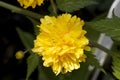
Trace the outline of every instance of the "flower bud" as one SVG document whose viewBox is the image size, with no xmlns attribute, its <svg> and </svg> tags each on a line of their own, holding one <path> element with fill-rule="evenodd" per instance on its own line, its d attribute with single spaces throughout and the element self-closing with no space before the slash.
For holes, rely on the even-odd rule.
<svg viewBox="0 0 120 80">
<path fill-rule="evenodd" d="M 22 51 L 17 51 L 15 55 L 16 59 L 18 59 L 18 60 L 23 58 L 24 56 L 24 52 Z"/>
</svg>

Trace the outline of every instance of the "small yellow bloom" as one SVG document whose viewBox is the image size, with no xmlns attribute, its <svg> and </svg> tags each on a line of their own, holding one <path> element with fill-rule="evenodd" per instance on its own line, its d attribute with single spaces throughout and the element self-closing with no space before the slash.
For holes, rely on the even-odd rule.
<svg viewBox="0 0 120 80">
<path fill-rule="evenodd" d="M 23 51 L 17 51 L 15 55 L 16 59 L 21 59 L 25 56 L 24 55 Z"/>
<path fill-rule="evenodd" d="M 37 53 L 38 55 L 43 56 L 42 58 L 44 61 L 43 65 L 46 67 L 52 67 L 54 73 L 57 75 L 61 72 L 61 73 L 65 73 L 73 71 L 72 70 L 80 68 L 80 62 L 85 62 L 86 55 L 84 54 L 84 50 L 90 50 L 88 46 L 87 45 L 89 44 L 89 40 L 84 36 L 86 33 L 86 31 L 82 29 L 83 25 L 84 25 L 84 21 L 79 18 L 76 16 L 72 16 L 69 14 L 63 14 L 57 17 L 44 16 L 46 17 L 41 19 L 40 18 L 41 24 L 42 25 L 38 26 L 40 28 L 40 32 L 37 36 L 36 40 L 34 42 L 34 49 L 33 47 L 32 51 Z"/>
<path fill-rule="evenodd" d="M 18 1 L 22 7 L 23 5 L 25 9 L 26 8 L 27 8 L 31 6 L 33 7 L 31 8 L 35 8 L 37 4 L 38 5 L 40 6 L 43 2 L 43 0 L 18 0 Z"/>
</svg>

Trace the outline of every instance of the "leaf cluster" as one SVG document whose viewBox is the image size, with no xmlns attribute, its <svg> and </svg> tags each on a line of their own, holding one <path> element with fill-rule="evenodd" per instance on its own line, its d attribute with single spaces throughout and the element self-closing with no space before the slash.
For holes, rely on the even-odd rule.
<svg viewBox="0 0 120 80">
<path fill-rule="evenodd" d="M 114 18 L 107 18 L 96 21 L 92 21 L 87 23 L 87 25 L 93 28 L 93 29 L 102 33 L 104 33 L 112 38 L 113 40 L 120 41 L 120 18 L 116 17 L 112 17 Z"/>
<path fill-rule="evenodd" d="M 116 17 L 114 17 L 110 19 L 109 18 L 99 19 L 100 20 L 86 22 L 85 28 L 88 32 L 89 34 L 86 36 L 93 39 L 91 40 L 93 40 L 97 41 L 100 33 L 104 33 L 110 37 L 113 39 L 111 40 L 120 41 L 120 18 Z M 64 12 L 72 13 L 73 12 L 77 10 L 79 10 L 93 4 L 96 4 L 96 2 L 92 0 L 56 0 L 56 8 Z M 86 62 L 87 63 L 82 63 L 83 66 L 81 66 L 81 67 L 78 71 L 74 71 L 68 75 L 70 76 L 68 77 L 72 76 L 71 79 L 72 80 L 73 80 L 73 78 L 77 80 L 77 79 L 78 78 L 78 80 L 81 78 L 76 77 L 77 76 L 79 75 L 77 74 L 85 74 L 83 78 L 82 76 L 81 80 L 87 80 L 89 73 L 87 71 L 90 71 L 88 70 L 88 66 L 92 65 L 93 66 L 97 68 L 98 68 L 105 73 L 105 71 L 99 63 L 99 62 L 96 58 L 94 54 L 91 54 L 94 52 L 86 52 L 87 57 Z M 31 52 L 29 53 L 31 53 L 27 60 L 27 73 L 26 80 L 28 80 L 30 76 L 35 69 L 38 68 L 39 68 L 40 62 L 40 57 L 38 57 L 38 56 Z M 17 28 L 17 31 L 23 43 L 26 48 L 32 48 L 33 46 L 33 42 L 34 38 L 32 34 L 26 32 L 21 30 L 22 29 Z M 120 57 L 116 56 L 113 56 L 115 57 L 111 57 L 113 58 L 113 63 L 111 64 L 113 64 L 112 68 L 114 72 L 113 73 L 119 80 L 120 78 Z M 29 18 L 34 25 L 38 24 L 38 21 L 31 18 Z M 37 34 L 39 33 L 36 27 L 35 29 L 35 33 Z M 82 71 L 85 69 L 86 70 L 86 72 Z M 81 68 L 85 68 L 84 69 L 83 69 Z M 38 72 L 41 73 L 43 72 Z M 52 11 L 51 13 L 53 13 Z M 45 77 L 45 74 L 44 75 Z"/>
</svg>

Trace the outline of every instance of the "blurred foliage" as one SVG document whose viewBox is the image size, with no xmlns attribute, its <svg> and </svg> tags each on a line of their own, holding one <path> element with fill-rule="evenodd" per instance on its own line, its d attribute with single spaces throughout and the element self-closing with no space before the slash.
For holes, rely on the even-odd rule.
<svg viewBox="0 0 120 80">
<path fill-rule="evenodd" d="M 65 12 L 72 12 L 80 9 L 85 7 L 89 5 L 95 4 L 96 3 L 92 0 L 61 0 L 63 1 L 59 0 L 56 0 L 57 5 L 59 9 Z"/>
<path fill-rule="evenodd" d="M 114 40 L 119 41 L 120 41 L 120 36 L 119 31 L 120 33 L 120 26 L 119 28 L 120 22 L 120 18 L 116 17 L 115 17 L 111 19 L 107 18 L 100 20 L 91 22 L 86 25 L 88 25 L 92 27 L 94 29 L 101 32 L 101 33 L 105 33 L 109 36 L 113 38 Z"/>
</svg>

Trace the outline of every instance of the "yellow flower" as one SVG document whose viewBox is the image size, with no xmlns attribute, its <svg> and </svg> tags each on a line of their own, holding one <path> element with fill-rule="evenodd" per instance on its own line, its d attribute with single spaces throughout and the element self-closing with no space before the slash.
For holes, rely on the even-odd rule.
<svg viewBox="0 0 120 80">
<path fill-rule="evenodd" d="M 25 9 L 26 8 L 27 8 L 31 6 L 33 7 L 31 8 L 35 8 L 37 4 L 38 5 L 40 6 L 43 2 L 43 0 L 18 0 L 18 1 L 22 7 L 23 5 Z"/>
<path fill-rule="evenodd" d="M 16 59 L 21 59 L 25 56 L 24 55 L 23 51 L 17 51 L 15 55 Z"/>
<path fill-rule="evenodd" d="M 84 53 L 84 48 L 86 51 L 86 49 L 90 50 L 90 49 L 87 45 L 89 44 L 89 40 L 84 36 L 86 33 L 86 31 L 82 29 L 83 25 L 84 25 L 84 21 L 79 18 L 78 18 L 75 16 L 72 17 L 70 14 L 63 14 L 57 17 L 44 16 L 46 17 L 41 19 L 40 18 L 41 24 L 42 25 L 38 26 L 40 28 L 40 32 L 37 36 L 36 40 L 34 42 L 34 49 L 33 47 L 32 51 L 37 53 L 38 55 L 43 56 L 42 58 L 44 61 L 43 65 L 47 67 L 52 67 L 54 73 L 57 75 L 61 72 L 61 73 L 65 73 L 73 71 L 72 70 L 80 68 L 80 62 L 85 62 L 86 55 Z"/>
</svg>

